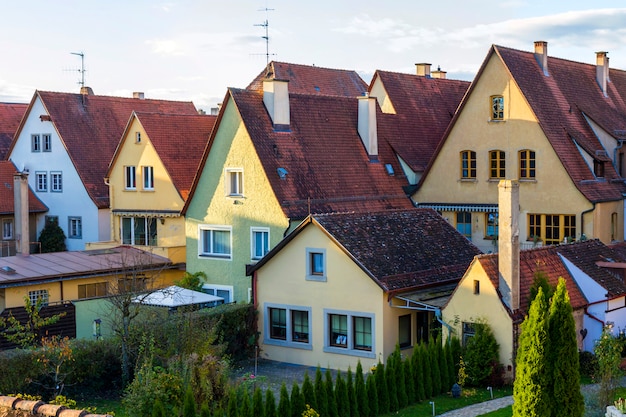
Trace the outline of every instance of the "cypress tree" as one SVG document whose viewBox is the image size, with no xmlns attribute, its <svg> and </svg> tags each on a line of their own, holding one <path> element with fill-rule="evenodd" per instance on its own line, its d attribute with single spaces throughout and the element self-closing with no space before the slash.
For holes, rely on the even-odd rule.
<svg viewBox="0 0 626 417">
<path fill-rule="evenodd" d="M 314 409 L 322 416 L 328 416 L 328 403 L 326 389 L 323 379 L 321 368 L 318 366 L 316 370 L 314 387 L 315 391 L 315 396 L 317 403 L 317 409 Z"/>
<path fill-rule="evenodd" d="M 157 398 L 154 403 L 153 405 L 151 417 L 166 417 L 166 412 L 163 404 L 161 400 Z"/>
<path fill-rule="evenodd" d="M 290 402 L 291 406 L 291 417 L 301 417 L 304 410 L 306 409 L 305 404 L 304 397 L 300 391 L 298 384 L 295 381 L 292 386 Z"/>
<path fill-rule="evenodd" d="M 252 402 L 252 415 L 257 416 L 263 416 L 264 414 L 263 394 L 261 388 L 257 386 L 254 391 L 253 393 Z"/>
<path fill-rule="evenodd" d="M 209 407 L 207 403 L 204 403 L 201 407 L 200 413 L 200 417 L 211 417 L 211 412 Z"/>
<path fill-rule="evenodd" d="M 444 353 L 446 357 L 448 366 L 448 384 L 451 388 L 453 384 L 457 382 L 457 378 L 455 368 L 455 363 L 454 363 L 451 339 L 449 337 L 446 341 L 444 348 Z"/>
<path fill-rule="evenodd" d="M 251 407 L 249 394 L 247 389 L 244 389 L 242 393 L 241 404 L 239 408 L 239 416 L 242 417 L 253 417 Z"/>
<path fill-rule="evenodd" d="M 429 356 L 429 352 L 427 347 L 423 342 L 420 347 L 420 364 L 422 368 L 423 372 L 424 399 L 432 398 L 433 394 L 432 374 L 431 363 Z"/>
<path fill-rule="evenodd" d="M 409 363 L 409 360 L 404 361 L 400 358 L 396 364 L 397 388 L 398 405 L 399 409 L 405 408 L 408 404 L 407 385 L 407 381 L 405 369 L 405 363 Z"/>
<path fill-rule="evenodd" d="M 302 394 L 304 398 L 305 405 L 309 405 L 312 409 L 316 410 L 318 409 L 317 402 L 315 396 L 315 391 L 313 385 L 307 371 L 304 377 L 304 380 L 302 386 Z"/>
<path fill-rule="evenodd" d="M 441 371 L 440 367 L 439 350 L 435 339 L 430 335 L 428 346 L 428 352 L 431 365 L 432 389 L 432 395 L 434 396 L 439 395 L 442 391 Z"/>
<path fill-rule="evenodd" d="M 370 415 L 369 402 L 372 399 L 368 399 L 363 371 L 361 362 L 359 360 L 356 367 L 355 380 L 355 393 L 358 411 L 358 416 L 366 416 Z"/>
<path fill-rule="evenodd" d="M 183 417 L 196 417 L 196 405 L 194 396 L 192 391 L 189 386 L 185 392 L 183 407 Z"/>
<path fill-rule="evenodd" d="M 267 388 L 265 396 L 264 413 L 264 417 L 277 417 L 276 410 L 276 402 L 275 397 L 272 390 Z"/>
<path fill-rule="evenodd" d="M 449 376 L 450 374 L 448 366 L 448 362 L 447 357 L 445 353 L 444 346 L 441 336 L 439 334 L 436 340 L 438 353 L 439 357 L 439 363 L 441 378 L 441 392 L 444 393 L 448 391 L 451 387 L 453 383 L 449 381 Z"/>
<path fill-rule="evenodd" d="M 389 400 L 389 411 L 394 412 L 398 411 L 399 407 L 398 394 L 398 383 L 397 362 L 398 358 L 396 356 L 394 352 L 388 359 L 387 363 L 385 367 L 385 379 L 387 382 L 387 388 Z"/>
<path fill-rule="evenodd" d="M 232 387 L 229 392 L 228 401 L 227 413 L 228 417 L 238 417 L 239 415 L 239 404 L 236 390 Z"/>
<path fill-rule="evenodd" d="M 325 374 L 325 384 L 327 399 L 328 409 L 327 407 L 328 417 L 338 417 L 337 410 L 337 405 L 336 396 L 334 390 L 334 385 L 332 376 L 331 372 L 329 368 L 327 368 Z"/>
<path fill-rule="evenodd" d="M 287 389 L 286 384 L 283 382 L 280 389 L 278 409 L 277 410 L 277 415 L 281 417 L 291 416 L 291 410 L 289 397 L 289 393 Z"/>
<path fill-rule="evenodd" d="M 413 374 L 413 380 L 415 392 L 415 396 L 416 402 L 420 402 L 426 399 L 424 388 L 424 376 L 422 359 L 421 358 L 422 354 L 421 345 L 416 345 L 413 350 L 413 353 L 411 358 Z"/>
<path fill-rule="evenodd" d="M 385 366 L 379 361 L 376 367 L 376 371 L 374 373 L 378 396 L 378 412 L 381 414 L 386 414 L 390 412 L 390 404 L 389 393 L 387 384 Z"/>
<path fill-rule="evenodd" d="M 514 399 L 513 408 L 513 417 L 542 417 L 550 415 L 550 408 L 548 404 L 549 395 L 546 384 L 547 383 L 546 366 L 549 339 L 547 332 L 548 325 L 547 302 L 542 288 L 540 287 L 537 294 L 530 307 L 528 315 L 522 324 L 516 361 L 516 377 L 514 382 L 513 395 Z"/>
<path fill-rule="evenodd" d="M 547 364 L 551 368 L 553 391 L 550 395 L 550 405 L 553 417 L 581 417 L 584 413 L 584 400 L 580 390 L 579 358 L 577 345 L 575 323 L 569 297 L 564 279 L 560 278 L 549 309 L 548 328 L 550 353 Z"/>
<path fill-rule="evenodd" d="M 458 383 L 458 375 L 460 367 L 460 360 L 462 349 L 461 343 L 459 337 L 454 336 L 449 339 L 450 348 L 452 359 L 452 364 L 454 365 L 453 372 L 454 377 L 454 381 Z"/>
<path fill-rule="evenodd" d="M 340 417 L 345 417 L 350 416 L 350 405 L 348 392 L 346 383 L 341 375 L 340 371 L 338 369 L 337 373 L 335 385 L 335 391 L 337 414 Z"/>
<path fill-rule="evenodd" d="M 361 414 L 371 417 L 375 417 L 379 415 L 378 389 L 375 376 L 370 373 L 367 377 L 365 384 L 366 391 L 367 395 L 367 402 L 366 402 L 368 410 L 367 414 Z M 364 413 L 364 411 L 361 412 Z"/>
<path fill-rule="evenodd" d="M 468 339 L 463 356 L 466 367 L 466 372 L 470 384 L 477 386 L 486 384 L 494 374 L 495 369 L 494 364 L 499 364 L 499 346 L 491 329 L 486 321 L 479 321 L 474 324 L 475 332 L 473 337 Z"/>
<path fill-rule="evenodd" d="M 350 367 L 348 367 L 347 375 L 346 380 L 346 385 L 348 396 L 349 405 L 350 413 L 349 412 L 350 417 L 359 417 L 359 410 L 357 401 L 356 396 L 356 391 L 355 389 L 353 375 Z"/>
<path fill-rule="evenodd" d="M 403 361 L 403 372 L 405 387 L 405 391 L 407 399 L 407 405 L 413 404 L 417 401 L 416 397 L 415 386 L 415 380 L 413 368 L 413 362 L 411 357 L 409 357 Z"/>
</svg>

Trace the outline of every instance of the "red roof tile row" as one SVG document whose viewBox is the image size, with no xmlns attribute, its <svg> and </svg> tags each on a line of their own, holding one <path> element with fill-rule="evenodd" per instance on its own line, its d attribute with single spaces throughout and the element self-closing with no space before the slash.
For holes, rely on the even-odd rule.
<svg viewBox="0 0 626 417">
<path fill-rule="evenodd" d="M 6 159 L 8 150 L 9 149 L 20 122 L 26 111 L 29 104 L 7 103 L 0 103 L 0 160 Z"/>
<path fill-rule="evenodd" d="M 0 215 L 13 215 L 15 211 L 14 208 L 14 174 L 17 173 L 17 169 L 11 161 L 0 161 Z M 28 195 L 29 197 L 29 213 L 40 213 L 48 211 L 48 209 L 36 196 L 29 187 Z"/>
</svg>

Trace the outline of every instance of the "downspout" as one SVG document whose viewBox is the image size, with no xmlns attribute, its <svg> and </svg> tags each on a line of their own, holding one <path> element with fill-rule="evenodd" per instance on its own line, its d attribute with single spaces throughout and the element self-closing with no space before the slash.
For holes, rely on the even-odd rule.
<svg viewBox="0 0 626 417">
<path fill-rule="evenodd" d="M 435 312 L 435 316 L 438 322 L 440 323 L 448 329 L 448 332 L 451 336 L 453 334 L 454 330 L 452 326 L 443 321 L 442 317 L 441 316 L 441 309 L 436 309 Z"/>
<path fill-rule="evenodd" d="M 618 140 L 618 142 L 619 146 L 615 147 L 613 153 L 613 160 L 614 168 L 620 175 L 621 178 L 621 172 L 619 172 L 617 164 L 617 151 L 622 148 L 623 144 L 624 144 L 624 140 Z"/>
<path fill-rule="evenodd" d="M 115 241 L 115 226 L 113 210 L 112 210 L 114 198 L 113 191 L 113 186 L 109 183 L 110 178 L 105 176 L 104 181 L 104 182 L 107 186 L 109 190 L 109 202 L 110 224 L 110 239 L 111 241 Z M 121 239 L 120 242 L 121 244 Z"/>
<path fill-rule="evenodd" d="M 592 208 L 589 209 L 582 212 L 581 213 L 581 236 L 580 240 L 582 240 L 583 236 L 586 236 L 584 232 L 584 215 L 586 214 L 594 211 L 596 203 L 592 203 Z"/>
<path fill-rule="evenodd" d="M 584 309 L 584 311 L 585 315 L 598 322 L 604 327 L 605 325 L 604 321 L 603 321 L 597 317 L 588 312 L 588 307 L 587 305 Z"/>
</svg>

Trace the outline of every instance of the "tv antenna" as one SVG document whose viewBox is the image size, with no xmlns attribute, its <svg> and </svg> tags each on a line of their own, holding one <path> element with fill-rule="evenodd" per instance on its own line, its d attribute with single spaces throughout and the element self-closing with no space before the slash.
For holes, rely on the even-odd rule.
<svg viewBox="0 0 626 417">
<path fill-rule="evenodd" d="M 76 55 L 80 57 L 81 59 L 81 68 L 77 70 L 81 75 L 81 80 L 77 83 L 81 85 L 81 88 L 85 86 L 85 71 L 86 71 L 84 67 L 84 52 L 71 52 L 72 55 Z"/>
<path fill-rule="evenodd" d="M 265 11 L 266 13 L 266 18 L 264 22 L 260 24 L 256 24 L 253 26 L 257 26 L 264 27 L 265 29 L 265 36 L 262 36 L 262 39 L 264 39 L 266 44 L 266 64 L 269 68 L 269 59 L 270 55 L 276 55 L 274 54 L 270 54 L 269 51 L 269 36 L 268 27 L 269 29 L 268 12 L 270 11 L 274 11 L 274 9 L 269 8 L 265 7 L 264 9 L 259 9 L 259 11 Z"/>
</svg>

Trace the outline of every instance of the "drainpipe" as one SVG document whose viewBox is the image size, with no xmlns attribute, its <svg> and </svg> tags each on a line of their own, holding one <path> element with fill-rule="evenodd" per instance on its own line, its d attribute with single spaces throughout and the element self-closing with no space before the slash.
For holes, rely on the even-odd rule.
<svg viewBox="0 0 626 417">
<path fill-rule="evenodd" d="M 114 199 L 113 187 L 110 183 L 110 178 L 105 176 L 104 181 L 105 185 L 107 185 L 109 192 L 109 202 L 110 224 L 110 240 L 115 242 L 115 226 L 114 215 L 112 209 L 114 207 L 113 203 Z M 120 245 L 121 243 L 121 236 L 120 238 Z"/>
<path fill-rule="evenodd" d="M 440 323 L 447 328 L 450 335 L 452 334 L 454 330 L 452 326 L 444 322 L 441 316 L 441 309 L 437 309 L 433 312 L 435 312 L 435 316 L 438 322 Z"/>
<path fill-rule="evenodd" d="M 618 168 L 617 153 L 619 149 L 621 149 L 624 143 L 624 140 L 618 140 L 618 142 L 619 146 L 615 147 L 613 153 L 613 160 L 614 168 L 620 175 L 621 178 L 621 172 L 619 172 Z"/>
<path fill-rule="evenodd" d="M 584 234 L 584 215 L 586 214 L 594 211 L 596 203 L 592 203 L 592 208 L 589 209 L 582 212 L 581 213 L 581 239 Z"/>
</svg>

